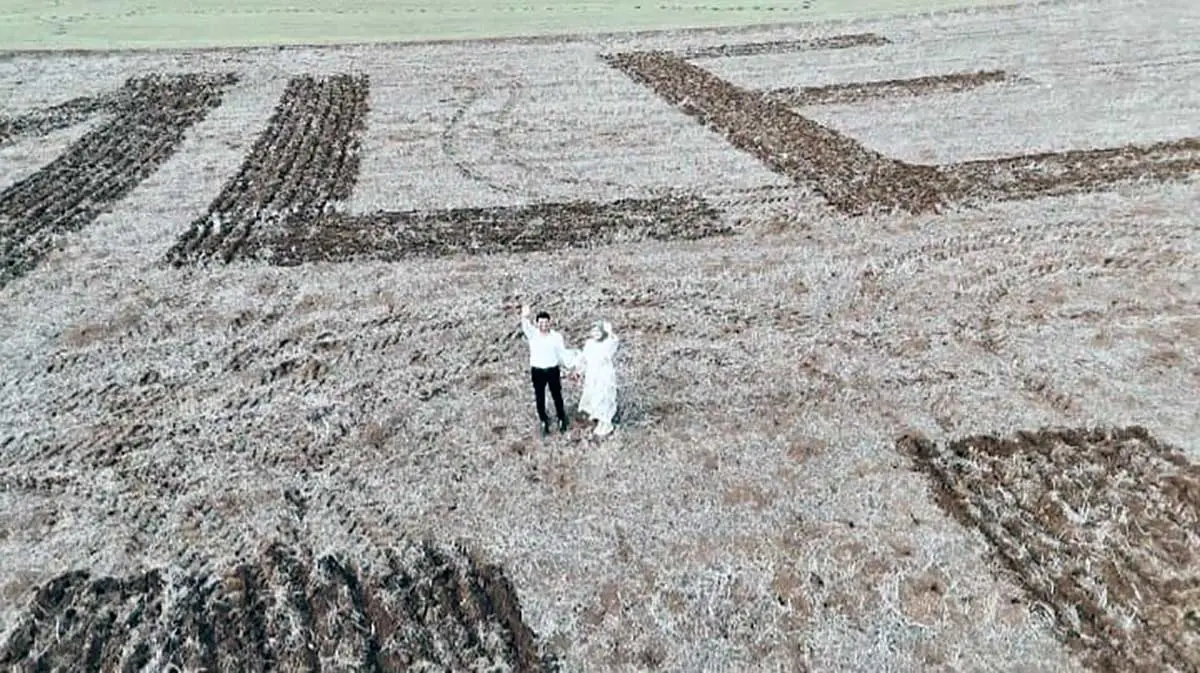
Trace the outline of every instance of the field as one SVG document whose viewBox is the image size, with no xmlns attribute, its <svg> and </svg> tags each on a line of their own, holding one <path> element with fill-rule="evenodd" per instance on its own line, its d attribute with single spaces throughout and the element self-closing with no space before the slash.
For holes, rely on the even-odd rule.
<svg viewBox="0 0 1200 673">
<path fill-rule="evenodd" d="M 15 49 L 82 49 L 275 46 L 281 44 L 334 44 L 573 34 L 600 32 L 738 26 L 849 18 L 1005 4 L 1005 0 L 813 0 L 744 2 L 740 0 L 675 0 L 669 3 L 640 0 L 558 0 L 552 3 L 515 0 L 350 0 L 333 3 L 322 0 L 53 0 L 7 0 L 0 8 L 0 46 Z"/>
<path fill-rule="evenodd" d="M 1097 0 L 804 25 L 427 44 L 0 54 L 0 670 L 305 670 L 724 671 L 1200 671 L 1200 5 Z M 573 346 L 595 318 L 611 319 L 619 335 L 622 420 L 615 435 L 598 442 L 578 422 L 567 436 L 538 437 L 517 314 L 524 301 L 551 312 Z"/>
</svg>

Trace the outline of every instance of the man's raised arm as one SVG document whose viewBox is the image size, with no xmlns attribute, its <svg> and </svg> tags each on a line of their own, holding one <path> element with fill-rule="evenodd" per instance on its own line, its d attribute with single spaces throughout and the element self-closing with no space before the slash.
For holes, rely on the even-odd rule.
<svg viewBox="0 0 1200 673">
<path fill-rule="evenodd" d="M 529 319 L 531 311 L 530 307 L 527 305 L 523 305 L 521 311 L 521 325 L 522 331 L 526 338 L 532 339 L 536 332 L 535 328 Z"/>
</svg>

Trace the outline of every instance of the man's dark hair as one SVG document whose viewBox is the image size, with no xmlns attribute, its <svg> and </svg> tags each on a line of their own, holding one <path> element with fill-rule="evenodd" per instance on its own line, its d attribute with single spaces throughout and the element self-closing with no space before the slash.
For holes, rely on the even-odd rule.
<svg viewBox="0 0 1200 673">
<path fill-rule="evenodd" d="M 549 320 L 551 315 L 545 311 L 541 311 L 536 314 L 536 320 L 540 320 L 544 318 L 544 319 Z"/>
</svg>

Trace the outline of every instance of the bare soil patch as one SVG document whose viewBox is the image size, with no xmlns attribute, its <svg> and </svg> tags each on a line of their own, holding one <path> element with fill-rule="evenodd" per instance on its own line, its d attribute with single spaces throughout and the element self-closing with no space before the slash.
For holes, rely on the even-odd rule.
<svg viewBox="0 0 1200 673">
<path fill-rule="evenodd" d="M 1200 172 L 1200 138 L 1185 138 L 1148 145 L 1033 154 L 995 159 L 962 162 L 942 167 L 954 182 L 955 198 L 966 201 L 1013 200 L 1100 190 L 1121 182 L 1139 181 L 1160 182 L 1184 179 Z"/>
<path fill-rule="evenodd" d="M 1077 429 L 1022 432 L 1007 440 L 988 435 L 973 436 L 943 445 L 910 436 L 900 439 L 899 448 L 913 457 L 918 468 L 929 475 L 937 503 L 965 526 L 980 530 L 1032 598 L 1051 608 L 1067 641 L 1079 648 L 1096 671 L 1200 671 L 1200 469 L 1174 448 L 1157 441 L 1140 426 L 1119 429 Z"/>
<path fill-rule="evenodd" d="M 255 561 L 217 573 L 161 568 L 126 577 L 93 577 L 85 571 L 68 572 L 39 586 L 23 618 L 0 652 L 0 664 L 13 671 L 71 670 L 124 671 L 176 669 L 322 671 L 333 665 L 365 671 L 403 671 L 412 669 L 550 671 L 556 664 L 541 654 L 534 635 L 522 618 L 518 597 L 500 568 L 481 563 L 463 548 L 445 548 L 428 542 L 405 549 L 385 548 L 374 565 L 355 561 L 340 553 L 314 558 L 310 550 L 274 544 Z"/>
<path fill-rule="evenodd" d="M 793 106 L 806 106 L 855 103 L 882 98 L 916 97 L 940 93 L 954 93 L 966 91 L 990 84 L 1021 81 L 1004 70 L 992 70 L 929 76 L 904 79 L 895 79 L 811 87 L 774 89 L 770 93 L 771 97 Z"/>
<path fill-rule="evenodd" d="M 852 138 L 800 114 L 773 93 L 743 89 L 671 53 L 662 51 L 620 53 L 606 57 L 609 63 L 725 137 L 732 145 L 757 157 L 771 169 L 817 191 L 834 207 L 849 216 L 902 211 L 910 213 L 937 212 L 954 205 L 1102 190 L 1118 182 L 1138 180 L 1164 181 L 1182 179 L 1200 171 L 1200 139 L 1188 138 L 1149 145 L 1034 154 L 937 166 L 909 163 L 889 158 Z M 892 86 L 892 96 L 898 90 L 910 96 L 917 89 Z M 874 83 L 838 86 L 839 92 L 855 86 L 874 87 Z"/>
<path fill-rule="evenodd" d="M 687 50 L 679 53 L 679 57 L 687 59 L 728 57 L 794 53 L 817 50 L 849 48 L 863 46 L 880 46 L 890 44 L 890 40 L 883 36 L 872 33 L 858 33 L 794 40 L 781 40 L 718 45 Z"/>
<path fill-rule="evenodd" d="M 285 232 L 262 237 L 261 247 L 255 254 L 282 266 L 314 261 L 345 262 L 356 260 L 394 261 L 410 257 L 461 254 L 515 253 L 612 243 L 624 240 L 667 240 L 696 239 L 733 233 L 731 228 L 721 222 L 720 212 L 700 197 L 683 196 L 645 199 L 626 199 L 605 203 L 579 201 L 514 207 L 470 208 L 431 211 L 383 212 L 365 216 L 340 215 L 317 218 L 306 227 L 288 228 Z"/>
<path fill-rule="evenodd" d="M 119 112 L 123 104 L 128 104 L 128 95 L 130 88 L 126 87 L 119 91 L 101 95 L 78 97 L 50 107 L 32 111 L 13 117 L 0 117 L 0 145 L 24 137 L 32 136 L 39 137 L 81 122 L 99 113 L 110 112 Z"/>
<path fill-rule="evenodd" d="M 130 80 L 114 99 L 82 99 L 41 116 L 41 121 L 25 122 L 24 129 L 49 128 L 69 121 L 89 109 L 115 105 L 115 119 L 84 136 L 57 159 L 29 177 L 0 192 L 0 288 L 31 270 L 53 246 L 56 237 L 82 229 L 113 203 L 119 201 L 175 152 L 186 131 L 220 104 L 223 90 L 237 79 L 233 75 L 189 74 L 181 75 L 155 75 Z"/>
</svg>

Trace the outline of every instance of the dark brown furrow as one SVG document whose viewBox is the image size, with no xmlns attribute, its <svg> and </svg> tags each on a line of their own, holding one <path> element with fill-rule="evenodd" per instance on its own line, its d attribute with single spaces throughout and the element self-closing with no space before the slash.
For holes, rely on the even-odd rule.
<svg viewBox="0 0 1200 673">
<path fill-rule="evenodd" d="M 944 166 L 943 170 L 955 186 L 955 199 L 971 202 L 1030 199 L 1038 197 L 1101 190 L 1118 183 L 1145 180 L 1160 182 L 1180 180 L 1200 172 L 1200 138 L 1185 138 L 1140 146 L 1132 145 L 1110 148 L 1030 154 L 1003 158 L 968 161 Z"/>
<path fill-rule="evenodd" d="M 903 97 L 916 97 L 942 93 L 957 93 L 996 83 L 1021 81 L 1002 70 L 994 70 L 927 76 L 923 77 L 807 87 L 794 87 L 774 89 L 769 92 L 770 97 L 787 105 L 800 107 L 808 106 L 859 103 L 870 100 Z"/>
<path fill-rule="evenodd" d="M 213 258 L 228 262 L 259 250 L 254 242 L 265 230 L 284 230 L 307 222 L 326 211 L 331 203 L 348 198 L 357 180 L 357 163 L 343 160 L 359 146 L 358 136 L 365 128 L 369 83 L 366 76 L 338 75 L 319 79 L 309 75 L 291 78 L 264 131 L 259 135 L 236 175 L 225 184 L 204 215 L 196 219 L 168 253 L 168 259 L 177 266 Z"/>
<path fill-rule="evenodd" d="M 98 114 L 118 112 L 128 102 L 123 91 L 92 96 L 78 97 L 47 108 L 35 110 L 13 117 L 0 118 L 0 145 L 25 137 L 46 135 L 54 131 L 69 127 L 84 121 Z"/>
<path fill-rule="evenodd" d="M 795 40 L 783 40 L 763 42 L 728 44 L 690 49 L 679 53 L 678 56 L 685 59 L 714 58 L 795 53 L 820 50 L 841 49 L 863 46 L 882 46 L 892 43 L 886 37 L 872 33 L 859 33 Z"/>
<path fill-rule="evenodd" d="M 305 227 L 290 227 L 277 235 L 263 237 L 260 244 L 275 264 L 290 265 L 316 261 L 343 262 L 358 260 L 393 261 L 415 257 L 472 254 L 516 253 L 596 245 L 623 240 L 672 240 L 704 238 L 732 233 L 717 211 L 702 199 L 691 197 L 666 197 L 649 199 L 628 199 L 606 203 L 585 202 L 552 203 L 513 207 L 472 208 L 438 211 L 385 212 L 359 216 L 327 215 Z"/>
</svg>

